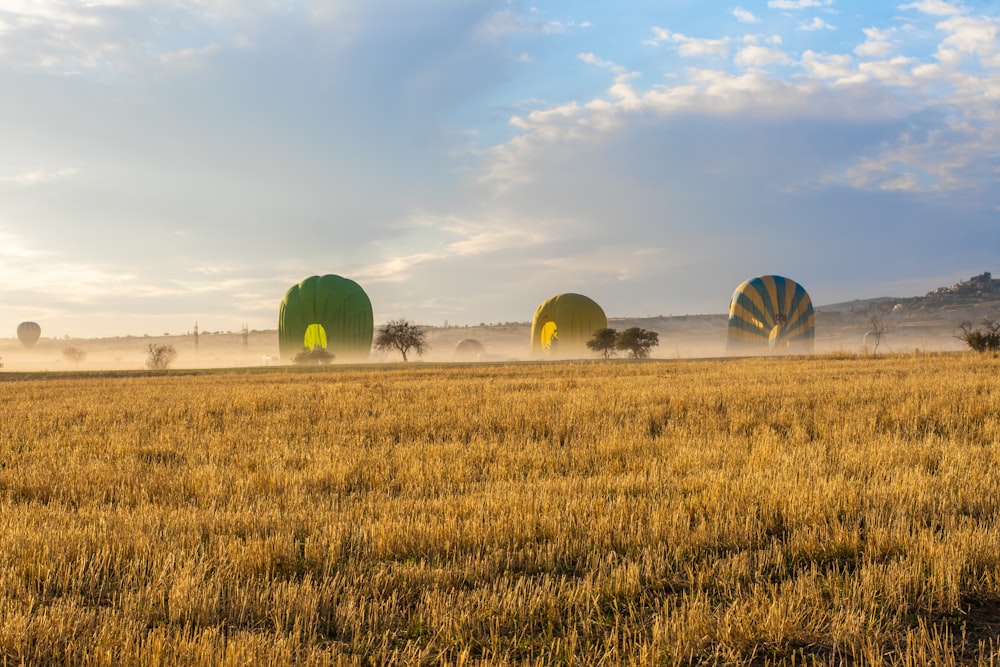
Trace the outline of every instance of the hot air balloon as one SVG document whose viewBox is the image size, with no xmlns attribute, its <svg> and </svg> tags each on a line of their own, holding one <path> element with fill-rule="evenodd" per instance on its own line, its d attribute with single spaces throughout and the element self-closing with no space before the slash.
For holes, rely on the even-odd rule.
<svg viewBox="0 0 1000 667">
<path fill-rule="evenodd" d="M 727 352 L 734 354 L 757 354 L 763 352 L 800 353 L 805 354 L 812 353 L 814 341 L 814 310 L 808 293 L 795 281 L 780 276 L 766 275 L 747 280 L 737 287 L 730 302 L 727 342 Z"/>
<path fill-rule="evenodd" d="M 482 343 L 474 339 L 462 339 L 456 345 L 454 351 L 454 355 L 457 359 L 466 360 L 478 360 L 482 354 L 486 351 Z"/>
<path fill-rule="evenodd" d="M 597 330 L 607 328 L 607 318 L 601 307 L 591 299 L 579 294 L 567 293 L 554 296 L 543 302 L 536 310 L 532 321 L 530 351 L 533 357 L 567 358 L 590 356 L 585 344 Z"/>
<path fill-rule="evenodd" d="M 289 360 L 304 349 L 322 348 L 332 353 L 337 361 L 363 361 L 368 359 L 373 337 L 374 326 L 371 302 L 364 290 L 355 281 L 336 275 L 330 275 L 312 276 L 289 288 L 280 305 L 278 326 L 279 350 L 282 359 Z"/>
<path fill-rule="evenodd" d="M 33 347 L 40 337 L 41 329 L 39 324 L 30 321 L 26 321 L 19 324 L 17 328 L 17 337 L 24 346 L 29 349 Z"/>
</svg>

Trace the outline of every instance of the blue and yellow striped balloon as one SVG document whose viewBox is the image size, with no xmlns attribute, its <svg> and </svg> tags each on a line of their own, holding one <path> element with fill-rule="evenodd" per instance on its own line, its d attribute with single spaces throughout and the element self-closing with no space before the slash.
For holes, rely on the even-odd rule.
<svg viewBox="0 0 1000 667">
<path fill-rule="evenodd" d="M 802 286 L 790 279 L 779 276 L 765 275 L 745 281 L 735 290 L 730 304 L 727 343 L 727 352 L 731 354 L 756 354 L 769 351 L 780 353 L 812 353 L 815 333 L 815 323 L 814 310 L 809 296 Z"/>
</svg>

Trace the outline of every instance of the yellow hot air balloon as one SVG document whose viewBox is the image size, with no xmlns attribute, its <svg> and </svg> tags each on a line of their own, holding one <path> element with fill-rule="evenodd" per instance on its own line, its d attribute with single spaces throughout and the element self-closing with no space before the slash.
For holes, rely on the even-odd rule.
<svg viewBox="0 0 1000 667">
<path fill-rule="evenodd" d="M 583 295 L 572 293 L 566 293 L 551 297 L 538 306 L 534 314 L 531 331 L 530 353 L 535 358 L 576 358 L 591 356 L 586 344 L 597 330 L 607 328 L 607 319 L 603 310 L 595 301 Z"/>
</svg>

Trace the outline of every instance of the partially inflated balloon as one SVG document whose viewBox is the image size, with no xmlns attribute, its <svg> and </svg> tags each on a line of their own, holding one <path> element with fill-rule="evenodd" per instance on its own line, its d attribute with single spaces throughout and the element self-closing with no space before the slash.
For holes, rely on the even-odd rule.
<svg viewBox="0 0 1000 667">
<path fill-rule="evenodd" d="M 338 361 L 363 361 L 368 359 L 374 333 L 373 314 L 370 298 L 355 281 L 335 275 L 329 274 L 321 276 L 312 276 L 291 287 L 286 293 L 280 307 L 278 328 L 280 356 L 284 359 L 291 359 L 305 348 L 312 349 L 319 347 L 330 351 Z"/>
<path fill-rule="evenodd" d="M 589 297 L 573 293 L 567 293 L 554 296 L 544 302 L 536 309 L 532 323 L 530 350 L 533 357 L 568 358 L 590 356 L 585 343 L 591 339 L 596 331 L 607 328 L 607 318 L 602 308 Z"/>
<path fill-rule="evenodd" d="M 801 285 L 790 279 L 779 276 L 765 275 L 748 280 L 737 287 L 730 302 L 727 341 L 727 352 L 734 354 L 752 354 L 769 351 L 776 352 L 812 353 L 814 340 L 814 312 L 810 297 Z"/>
<path fill-rule="evenodd" d="M 478 360 L 482 354 L 486 351 L 482 343 L 474 339 L 462 339 L 455 346 L 454 354 L 456 358 L 464 360 Z"/>
</svg>

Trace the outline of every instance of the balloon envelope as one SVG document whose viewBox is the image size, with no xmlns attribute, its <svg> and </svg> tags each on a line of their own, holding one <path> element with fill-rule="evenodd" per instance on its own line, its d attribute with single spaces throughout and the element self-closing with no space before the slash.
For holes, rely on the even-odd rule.
<svg viewBox="0 0 1000 667">
<path fill-rule="evenodd" d="M 305 348 L 321 347 L 332 353 L 337 361 L 363 361 L 368 359 L 374 331 L 372 306 L 369 297 L 356 282 L 337 275 L 330 274 L 321 276 L 312 276 L 289 288 L 280 305 L 278 331 L 280 356 L 288 361 Z"/>
<path fill-rule="evenodd" d="M 454 352 L 456 358 L 466 360 L 477 360 L 481 354 L 484 354 L 486 350 L 482 343 L 474 339 L 462 339 L 456 344 Z"/>
<path fill-rule="evenodd" d="M 591 339 L 596 331 L 607 328 L 607 319 L 603 310 L 595 301 L 583 295 L 572 293 L 567 293 L 554 296 L 543 302 L 535 311 L 532 324 L 530 350 L 532 357 L 572 358 L 590 355 L 585 343 Z"/>
<path fill-rule="evenodd" d="M 764 275 L 746 281 L 736 288 L 730 304 L 727 337 L 727 352 L 734 354 L 752 354 L 770 351 L 777 352 L 812 353 L 814 344 L 814 312 L 810 297 L 802 286 L 790 279 L 781 276 Z"/>
<path fill-rule="evenodd" d="M 38 340 L 40 336 L 41 330 L 40 326 L 36 322 L 26 321 L 18 325 L 17 330 L 17 336 L 20 341 L 25 347 L 30 349 Z"/>
</svg>

